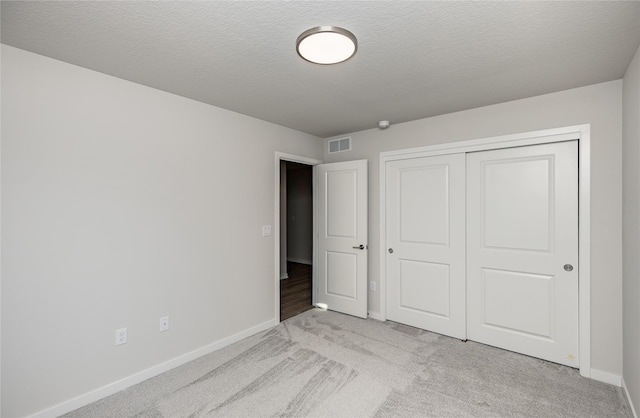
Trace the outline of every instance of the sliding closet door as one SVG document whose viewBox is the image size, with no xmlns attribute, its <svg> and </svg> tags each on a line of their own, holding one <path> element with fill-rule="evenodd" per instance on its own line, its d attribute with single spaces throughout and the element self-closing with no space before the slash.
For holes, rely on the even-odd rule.
<svg viewBox="0 0 640 418">
<path fill-rule="evenodd" d="M 452 154 L 450 155 L 401 160 L 388 162 L 386 166 L 386 232 L 387 242 L 386 263 L 388 319 L 461 339 L 465 337 L 465 154 Z"/>
<path fill-rule="evenodd" d="M 578 366 L 578 147 L 577 141 L 566 142 L 471 153 L 467 154 L 467 334 L 469 339 L 574 367 Z"/>
</svg>

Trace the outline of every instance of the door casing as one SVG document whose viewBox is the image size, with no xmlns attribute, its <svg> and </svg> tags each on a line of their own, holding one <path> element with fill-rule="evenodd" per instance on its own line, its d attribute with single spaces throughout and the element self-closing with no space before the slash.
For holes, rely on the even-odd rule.
<svg viewBox="0 0 640 418">
<path fill-rule="evenodd" d="M 386 175 L 386 163 L 389 161 L 465 152 L 481 151 L 558 142 L 578 139 L 579 181 L 578 191 L 579 195 L 578 209 L 579 213 L 579 292 L 578 299 L 579 365 L 580 375 L 591 378 L 590 351 L 590 274 L 590 188 L 590 124 L 585 124 L 558 128 L 464 141 L 385 152 L 380 153 L 380 208 L 380 271 L 379 288 L 381 297 L 379 319 L 387 320 L 386 249 L 386 193 L 385 189 Z"/>
</svg>

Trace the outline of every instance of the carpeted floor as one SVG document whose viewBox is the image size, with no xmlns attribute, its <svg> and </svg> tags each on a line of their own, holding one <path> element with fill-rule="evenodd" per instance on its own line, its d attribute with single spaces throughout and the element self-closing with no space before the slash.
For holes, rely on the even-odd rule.
<svg viewBox="0 0 640 418">
<path fill-rule="evenodd" d="M 306 417 L 632 417 L 622 389 L 581 377 L 574 369 L 472 342 L 466 342 L 395 323 L 360 319 L 328 311 L 313 309 L 285 321 L 275 328 L 253 336 L 66 415 L 73 417 Z"/>
</svg>

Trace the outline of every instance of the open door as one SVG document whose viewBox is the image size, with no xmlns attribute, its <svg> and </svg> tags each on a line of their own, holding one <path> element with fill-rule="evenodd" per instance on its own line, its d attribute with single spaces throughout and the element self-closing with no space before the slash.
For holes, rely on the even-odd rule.
<svg viewBox="0 0 640 418">
<path fill-rule="evenodd" d="M 359 160 L 336 163 L 322 164 L 314 167 L 314 177 L 316 184 L 316 209 L 317 262 L 315 262 L 314 286 L 316 303 L 324 303 L 331 310 L 363 318 L 367 318 L 367 271 L 368 235 L 367 231 L 368 199 L 367 160 Z"/>
</svg>

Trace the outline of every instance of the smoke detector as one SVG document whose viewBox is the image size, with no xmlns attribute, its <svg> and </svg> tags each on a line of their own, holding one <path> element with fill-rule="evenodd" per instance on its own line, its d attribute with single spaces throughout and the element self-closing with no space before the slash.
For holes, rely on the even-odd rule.
<svg viewBox="0 0 640 418">
<path fill-rule="evenodd" d="M 386 120 L 383 120 L 378 122 L 378 127 L 383 130 L 388 128 L 390 126 L 390 122 Z"/>
</svg>

